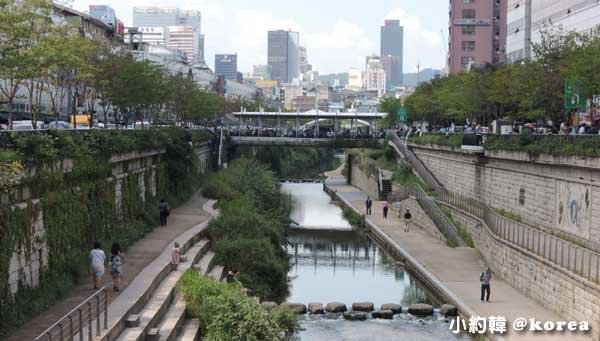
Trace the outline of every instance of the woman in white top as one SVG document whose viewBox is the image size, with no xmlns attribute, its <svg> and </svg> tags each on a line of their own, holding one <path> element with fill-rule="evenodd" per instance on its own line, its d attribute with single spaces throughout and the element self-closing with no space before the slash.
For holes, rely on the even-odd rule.
<svg viewBox="0 0 600 341">
<path fill-rule="evenodd" d="M 90 262 L 93 275 L 94 285 L 94 289 L 96 290 L 100 288 L 101 279 L 104 274 L 105 268 L 105 261 L 106 257 L 104 252 L 101 248 L 101 244 L 99 242 L 95 242 L 94 247 L 90 253 Z"/>
</svg>

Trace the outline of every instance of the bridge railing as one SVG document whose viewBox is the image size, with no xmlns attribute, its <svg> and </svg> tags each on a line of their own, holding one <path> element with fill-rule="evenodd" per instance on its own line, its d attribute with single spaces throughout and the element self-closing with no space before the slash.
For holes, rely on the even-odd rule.
<svg viewBox="0 0 600 341">
<path fill-rule="evenodd" d="M 75 341 L 77 336 L 80 341 L 93 339 L 95 330 L 95 336 L 101 336 L 101 330 L 107 329 L 108 325 L 108 297 L 106 287 L 103 287 L 65 315 L 36 338 L 35 341 L 49 341 L 56 340 Z"/>
</svg>

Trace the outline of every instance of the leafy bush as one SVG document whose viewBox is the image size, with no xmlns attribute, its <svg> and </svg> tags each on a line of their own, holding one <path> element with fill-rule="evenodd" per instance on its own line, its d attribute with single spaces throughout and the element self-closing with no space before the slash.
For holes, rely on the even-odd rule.
<svg viewBox="0 0 600 341">
<path fill-rule="evenodd" d="M 409 137 L 408 142 L 411 143 L 423 145 L 430 144 L 450 147 L 453 148 L 459 148 L 462 146 L 464 134 L 427 134 L 425 133 L 420 136 L 417 135 Z"/>
<path fill-rule="evenodd" d="M 558 135 L 548 136 L 536 136 L 529 134 L 521 134 L 519 135 L 489 136 L 486 140 L 484 146 L 486 150 L 493 151 L 524 152 L 532 156 L 537 156 L 544 154 L 555 156 L 571 156 L 594 157 L 600 157 L 600 138 L 597 136 L 562 136 Z"/>
<path fill-rule="evenodd" d="M 187 271 L 178 284 L 178 290 L 186 301 L 187 309 L 191 316 L 198 318 L 203 329 L 203 339 L 208 341 L 215 340 L 223 341 L 227 340 L 244 341 L 283 340 L 292 335 L 300 329 L 297 316 L 288 308 L 282 306 L 272 309 L 265 308 L 252 299 L 242 293 L 240 283 L 225 284 L 217 282 L 209 278 L 201 276 L 197 271 Z"/>
<path fill-rule="evenodd" d="M 287 293 L 287 274 L 289 267 L 288 258 L 284 248 L 286 241 L 285 235 L 289 220 L 290 199 L 281 193 L 279 183 L 273 172 L 265 165 L 255 160 L 239 159 L 232 162 L 228 168 L 211 176 L 203 194 L 220 200 L 221 215 L 209 224 L 208 235 L 215 243 L 216 261 L 230 268 L 236 268 L 240 273 L 239 279 L 246 287 L 262 298 L 279 301 L 283 299 Z"/>
</svg>

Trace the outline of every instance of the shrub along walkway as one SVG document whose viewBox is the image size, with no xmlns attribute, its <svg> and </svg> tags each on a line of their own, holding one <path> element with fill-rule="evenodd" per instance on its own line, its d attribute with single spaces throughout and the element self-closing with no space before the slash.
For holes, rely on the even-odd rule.
<svg viewBox="0 0 600 341">
<path fill-rule="evenodd" d="M 199 190 L 191 199 L 176 209 L 172 210 L 166 227 L 158 227 L 136 242 L 125 251 L 126 260 L 124 277 L 120 281 L 120 292 L 115 292 L 112 288 L 112 279 L 109 273 L 108 263 L 103 280 L 103 285 L 107 287 L 109 304 L 119 296 L 135 277 L 167 248 L 171 248 L 173 240 L 193 227 L 209 219 L 209 214 L 201 208 L 206 201 Z M 59 319 L 95 292 L 92 288 L 92 280 L 91 275 L 86 278 L 84 282 L 74 287 L 69 294 L 60 301 L 54 304 L 45 311 L 23 325 L 6 340 L 11 341 L 33 340 Z M 110 245 L 103 245 L 103 249 L 110 249 Z M 107 253 L 107 260 L 111 256 Z"/>
<path fill-rule="evenodd" d="M 408 232 L 403 231 L 404 225 L 403 221 L 398 215 L 396 211 L 391 210 L 386 220 L 382 216 L 382 202 L 374 201 L 372 209 L 373 215 L 367 216 L 367 220 L 378 227 L 398 245 L 434 276 L 453 296 L 457 297 L 472 311 L 481 317 L 500 316 L 504 317 L 510 322 L 521 316 L 528 319 L 535 318 L 542 321 L 559 321 L 563 320 L 558 316 L 497 277 L 492 276 L 491 287 L 491 303 L 480 302 L 480 289 L 479 276 L 485 266 L 484 260 L 476 249 L 465 247 L 450 248 L 441 241 L 423 229 L 414 227 Z M 337 192 L 338 196 L 351 204 L 354 209 L 364 214 L 364 203 L 366 195 L 355 187 L 343 184 L 341 176 L 331 174 L 331 181 L 327 182 L 329 187 Z M 578 335 L 569 333 L 565 334 L 551 334 L 538 332 L 537 334 L 523 334 L 512 331 L 498 340 L 591 340 L 591 336 Z M 509 322 L 507 328 L 512 329 Z"/>
</svg>

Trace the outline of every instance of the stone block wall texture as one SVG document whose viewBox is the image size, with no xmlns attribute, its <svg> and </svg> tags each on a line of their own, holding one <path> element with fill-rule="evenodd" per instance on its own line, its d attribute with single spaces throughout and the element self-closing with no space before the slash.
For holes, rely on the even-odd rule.
<svg viewBox="0 0 600 341">
<path fill-rule="evenodd" d="M 539 162 L 528 160 L 510 153 L 498 153 L 487 156 L 472 155 L 440 148 L 421 146 L 411 146 L 417 156 L 432 173 L 448 190 L 482 200 L 495 209 L 500 209 L 520 217 L 524 223 L 580 240 L 595 249 L 600 249 L 600 168 L 585 167 L 565 162 Z"/>
<path fill-rule="evenodd" d="M 476 247 L 481 253 L 494 274 L 550 310 L 556 313 L 566 320 L 581 321 L 588 321 L 590 324 L 593 340 L 600 340 L 600 286 L 574 275 L 570 275 L 562 270 L 524 250 L 517 248 L 495 239 L 486 231 L 478 220 L 449 206 L 451 210 L 453 218 L 460 222 L 471 234 Z"/>
<path fill-rule="evenodd" d="M 350 183 L 360 189 L 372 198 L 373 200 L 377 200 L 379 197 L 378 182 L 374 176 L 368 176 L 359 166 L 356 162 L 352 164 L 351 176 Z"/>
<path fill-rule="evenodd" d="M 26 250 L 14 249 L 10 262 L 8 277 L 8 283 L 12 294 L 16 293 L 20 283 L 27 287 L 34 288 L 39 285 L 40 274 L 48 264 L 48 249 L 44 240 L 45 229 L 42 209 L 40 207 L 38 215 L 31 227 L 33 234 L 29 248 L 31 257 L 25 257 Z M 139 174 L 140 201 L 144 202 L 146 198 L 146 191 L 150 191 L 151 196 L 155 197 L 157 193 L 157 168 L 160 164 L 163 151 L 153 151 L 145 153 L 132 153 L 111 158 L 112 178 L 115 188 L 115 202 L 118 215 L 121 211 L 122 194 L 123 182 L 130 176 Z M 196 161 L 194 160 L 200 174 L 205 174 L 208 169 L 210 154 L 209 148 L 205 145 L 195 150 Z M 13 205 L 22 208 L 27 207 L 27 203 L 18 203 Z M 34 198 L 26 197 L 36 206 L 39 201 Z M 150 178 L 145 180 L 144 173 Z"/>
<path fill-rule="evenodd" d="M 423 209 L 416 199 L 411 197 L 399 203 L 392 203 L 391 206 L 392 209 L 390 214 L 395 214 L 401 216 L 403 216 L 406 210 L 410 210 L 412 217 L 412 224 L 411 229 L 418 228 L 422 228 L 438 239 L 445 243 L 446 239 L 442 233 L 439 230 L 436 225 Z M 398 228 L 403 230 L 404 228 L 403 222 Z"/>
</svg>

